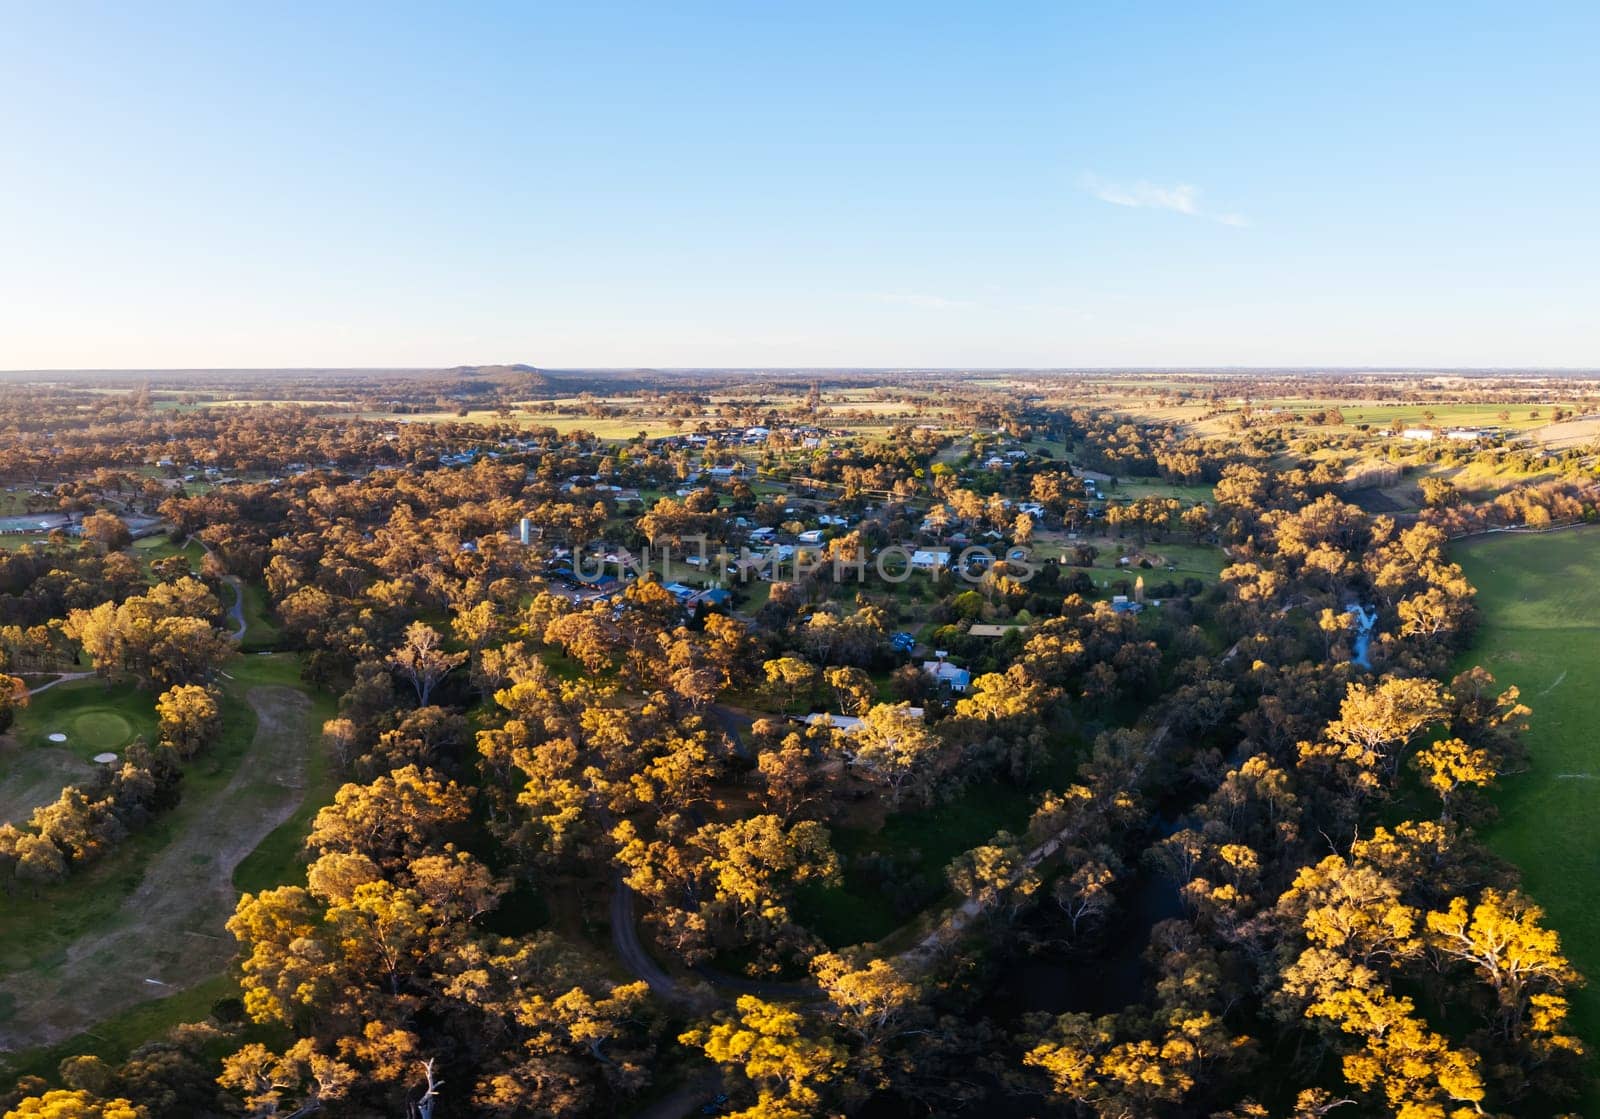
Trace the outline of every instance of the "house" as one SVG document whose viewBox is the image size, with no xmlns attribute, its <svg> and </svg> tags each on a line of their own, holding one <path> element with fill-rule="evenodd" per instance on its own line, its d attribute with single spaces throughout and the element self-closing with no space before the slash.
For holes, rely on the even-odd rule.
<svg viewBox="0 0 1600 1119">
<path fill-rule="evenodd" d="M 1401 438 L 1406 440 L 1427 442 L 1432 440 L 1437 436 L 1432 428 L 1408 428 L 1401 431 Z"/>
<path fill-rule="evenodd" d="M 622 580 L 612 574 L 602 574 L 592 578 L 574 576 L 574 580 L 595 594 L 591 597 L 606 598 L 621 592 L 625 587 Z"/>
<path fill-rule="evenodd" d="M 893 633 L 890 643 L 895 650 L 906 653 L 910 653 L 917 643 L 914 635 L 908 632 L 901 632 Z"/>
<path fill-rule="evenodd" d="M 953 692 L 964 693 L 970 685 L 972 677 L 969 671 L 958 667 L 941 658 L 935 661 L 924 661 L 921 669 L 937 683 Z"/>
<path fill-rule="evenodd" d="M 722 588 L 711 588 L 699 592 L 692 597 L 688 604 L 692 608 L 727 608 L 732 602 L 731 592 Z"/>
<path fill-rule="evenodd" d="M 821 724 L 825 721 L 835 729 L 847 734 L 856 734 L 865 721 L 859 717 L 823 712 L 811 712 L 799 720 L 809 727 Z M 912 706 L 906 709 L 907 717 L 920 720 L 924 717 L 924 708 Z"/>
<path fill-rule="evenodd" d="M 814 712 L 806 715 L 802 721 L 808 727 L 819 725 L 826 722 L 834 728 L 846 734 L 855 734 L 860 728 L 864 720 L 859 717 L 821 712 Z"/>
<path fill-rule="evenodd" d="M 820 528 L 801 532 L 796 538 L 799 543 L 805 545 L 820 545 L 823 541 L 823 532 Z"/>
<path fill-rule="evenodd" d="M 913 569 L 920 570 L 938 570 L 948 565 L 951 552 L 947 549 L 918 549 L 912 553 L 910 562 Z"/>
<path fill-rule="evenodd" d="M 1013 631 L 1025 631 L 1030 627 L 1019 624 L 973 624 L 968 631 L 970 636 L 984 638 L 1000 638 Z"/>
</svg>

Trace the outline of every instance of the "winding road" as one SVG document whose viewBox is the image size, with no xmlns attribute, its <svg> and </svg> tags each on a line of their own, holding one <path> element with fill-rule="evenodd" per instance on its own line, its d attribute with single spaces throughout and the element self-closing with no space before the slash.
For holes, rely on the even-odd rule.
<svg viewBox="0 0 1600 1119">
<path fill-rule="evenodd" d="M 235 623 L 235 628 L 231 635 L 236 642 L 242 641 L 246 632 L 246 623 L 243 611 L 244 586 L 239 577 L 231 575 L 224 575 L 222 580 L 234 589 L 234 600 L 228 611 Z"/>
</svg>

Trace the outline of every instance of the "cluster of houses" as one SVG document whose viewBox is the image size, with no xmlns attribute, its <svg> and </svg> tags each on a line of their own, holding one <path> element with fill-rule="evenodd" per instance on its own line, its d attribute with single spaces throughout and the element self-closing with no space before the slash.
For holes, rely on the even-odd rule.
<svg viewBox="0 0 1600 1119">
<path fill-rule="evenodd" d="M 1499 427 L 1454 428 L 1443 432 L 1431 427 L 1412 427 L 1403 429 L 1400 433 L 1401 438 L 1408 441 L 1429 442 L 1439 438 L 1459 442 L 1476 442 L 1498 438 L 1502 433 Z"/>
<path fill-rule="evenodd" d="M 602 481 L 598 475 L 571 475 L 561 488 L 563 493 L 571 494 L 590 492 L 604 496 L 608 496 L 617 501 L 639 500 L 642 495 L 637 488 L 620 486 Z"/>
<path fill-rule="evenodd" d="M 793 442 L 807 449 L 819 447 L 822 440 L 831 436 L 844 436 L 850 433 L 804 425 L 786 426 L 776 429 L 761 424 L 749 427 L 701 431 L 662 438 L 656 442 L 656 446 L 668 449 L 702 449 L 714 442 L 723 446 L 757 447 L 766 444 L 776 430 Z"/>
<path fill-rule="evenodd" d="M 938 660 L 922 662 L 921 668 L 934 682 L 942 690 L 952 694 L 964 694 L 971 685 L 971 673 L 952 664 L 945 659 L 945 652 L 936 653 Z M 818 711 L 795 717 L 794 721 L 809 726 L 827 725 L 847 735 L 857 734 L 865 721 L 861 717 Z M 906 712 L 909 717 L 919 720 L 925 717 L 925 708 L 912 706 Z"/>
<path fill-rule="evenodd" d="M 1012 469 L 1020 463 L 1026 461 L 1029 456 L 1027 451 L 1019 449 L 1001 452 L 990 456 L 982 463 L 983 468 L 988 471 L 997 472 Z"/>
</svg>

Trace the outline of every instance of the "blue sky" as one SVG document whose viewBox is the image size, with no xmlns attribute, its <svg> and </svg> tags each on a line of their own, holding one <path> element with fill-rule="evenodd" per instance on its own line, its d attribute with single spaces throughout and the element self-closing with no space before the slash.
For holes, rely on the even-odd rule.
<svg viewBox="0 0 1600 1119">
<path fill-rule="evenodd" d="M 1600 365 L 1600 188 L 1597 5 L 780 3 L 751 0 L 721 4 L 43 3 L 0 1 L 0 368 L 415 365 L 521 361 L 548 366 Z"/>
</svg>

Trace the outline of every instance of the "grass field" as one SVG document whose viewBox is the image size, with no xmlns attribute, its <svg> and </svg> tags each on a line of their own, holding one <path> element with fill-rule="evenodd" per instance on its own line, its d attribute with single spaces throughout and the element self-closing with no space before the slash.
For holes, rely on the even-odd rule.
<svg viewBox="0 0 1600 1119">
<path fill-rule="evenodd" d="M 48 544 L 48 534 L 38 533 L 7 533 L 0 535 L 0 549 L 12 551 L 19 551 L 29 544 Z"/>
<path fill-rule="evenodd" d="M 1046 560 L 1054 559 L 1072 546 L 1087 543 L 1100 551 L 1092 568 L 1082 568 L 1102 587 L 1118 577 L 1132 580 L 1142 575 L 1147 585 L 1152 586 L 1169 580 L 1176 582 L 1192 577 L 1207 583 L 1215 582 L 1229 561 L 1220 548 L 1209 544 L 1195 544 L 1183 539 L 1149 542 L 1141 549 L 1131 534 L 1125 537 L 1082 534 L 1070 540 L 1060 533 L 1051 533 L 1039 537 L 1036 548 L 1039 558 Z M 1136 560 L 1127 567 L 1120 567 L 1117 562 L 1124 550 Z M 1136 567 L 1137 558 L 1149 558 L 1157 565 L 1148 569 Z M 1172 571 L 1167 571 L 1166 564 L 1174 566 Z"/>
<path fill-rule="evenodd" d="M 1574 999 L 1574 1024 L 1593 1054 L 1600 1045 L 1600 848 L 1592 835 L 1600 789 L 1600 743 L 1595 734 L 1595 696 L 1600 693 L 1600 527 L 1546 534 L 1485 537 L 1457 546 L 1453 553 L 1476 588 L 1484 623 L 1458 669 L 1481 663 L 1502 685 L 1515 684 L 1533 713 L 1526 741 L 1531 755 L 1531 771 L 1504 779 L 1496 795 L 1501 817 L 1486 835 L 1493 850 L 1522 868 L 1527 889 L 1546 909 L 1573 962 L 1590 980 Z M 1600 1114 L 1600 1098 L 1590 1098 L 1585 1114 Z"/>
<path fill-rule="evenodd" d="M 1171 497 L 1183 502 L 1185 506 L 1197 503 L 1211 503 L 1214 499 L 1213 487 L 1209 485 L 1189 485 L 1152 478 L 1119 478 L 1113 483 L 1106 485 L 1103 489 L 1107 496 L 1114 499 L 1136 500 L 1143 497 Z"/>
</svg>

